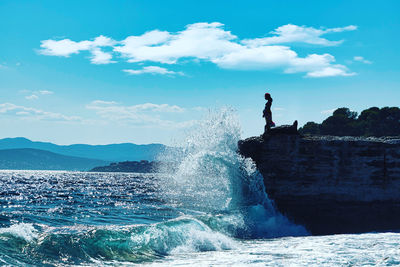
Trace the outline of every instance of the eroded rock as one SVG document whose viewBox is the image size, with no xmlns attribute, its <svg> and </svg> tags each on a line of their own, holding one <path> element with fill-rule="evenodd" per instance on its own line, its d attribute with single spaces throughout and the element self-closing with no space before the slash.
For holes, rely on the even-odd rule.
<svg viewBox="0 0 400 267">
<path fill-rule="evenodd" d="M 400 137 L 380 138 L 346 137 L 323 136 L 303 137 L 297 134 L 279 133 L 245 139 L 239 142 L 239 150 L 242 155 L 253 159 L 264 178 L 267 193 L 280 211 L 296 223 L 304 225 L 313 234 L 358 233 L 362 232 L 400 230 Z"/>
</svg>

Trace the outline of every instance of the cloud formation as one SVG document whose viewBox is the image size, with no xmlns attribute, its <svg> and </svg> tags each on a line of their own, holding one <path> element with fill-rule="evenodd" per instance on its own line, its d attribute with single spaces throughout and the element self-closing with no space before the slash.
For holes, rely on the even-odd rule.
<svg viewBox="0 0 400 267">
<path fill-rule="evenodd" d="M 268 37 L 241 40 L 230 32 L 224 29 L 224 25 L 218 22 L 211 23 L 198 23 L 187 25 L 184 30 L 177 32 L 172 32 L 153 30 L 137 36 L 131 36 L 119 41 L 101 35 L 92 40 L 87 40 L 76 42 L 69 39 L 57 40 L 42 40 L 40 53 L 44 55 L 67 57 L 85 51 L 89 51 L 91 63 L 96 64 L 107 64 L 116 62 L 115 57 L 119 57 L 131 63 L 146 63 L 151 62 L 161 64 L 176 64 L 184 59 L 197 60 L 213 63 L 224 69 L 247 70 L 266 70 L 274 68 L 282 69 L 284 73 L 306 73 L 305 77 L 354 76 L 345 65 L 336 64 L 334 56 L 327 54 L 310 54 L 301 58 L 288 44 L 294 45 L 303 43 L 308 45 L 329 46 L 340 45 L 344 40 L 329 40 L 323 36 L 329 34 L 357 30 L 356 26 L 352 25 L 340 28 L 318 29 L 312 27 L 300 26 L 291 24 L 283 25 L 272 31 Z M 158 74 L 180 74 L 162 67 L 154 66 L 148 66 L 141 69 L 126 69 L 122 71 L 135 75 L 147 73 Z"/>
<path fill-rule="evenodd" d="M 176 105 L 162 104 L 147 103 L 129 106 L 125 106 L 113 101 L 96 100 L 85 106 L 88 110 L 93 110 L 103 119 L 112 122 L 119 122 L 123 123 L 126 122 L 132 125 L 139 126 L 155 127 L 180 128 L 189 126 L 193 124 L 193 121 L 186 121 L 180 122 L 162 119 L 162 115 L 168 113 L 181 113 L 185 111 L 185 109 Z"/>
<path fill-rule="evenodd" d="M 30 93 L 29 95 L 25 96 L 25 99 L 30 100 L 34 100 L 39 99 L 39 96 L 42 95 L 50 95 L 54 93 L 53 91 L 45 90 L 32 91 L 30 90 L 22 90 L 19 92 L 26 93 Z"/>
<path fill-rule="evenodd" d="M 130 75 L 138 75 L 148 73 L 148 74 L 171 75 L 184 75 L 183 72 L 179 72 L 171 71 L 165 68 L 157 66 L 147 66 L 140 69 L 135 69 L 137 70 L 131 69 L 123 69 L 122 71 L 127 73 Z"/>
<path fill-rule="evenodd" d="M 357 56 L 353 57 L 353 60 L 356 61 L 361 62 L 365 64 L 372 64 L 372 62 L 368 60 L 367 61 L 364 57 L 360 56 Z"/>
<path fill-rule="evenodd" d="M 162 128 L 166 129 L 191 127 L 195 122 L 195 120 L 183 120 L 178 116 L 188 110 L 176 105 L 162 104 L 146 103 L 128 106 L 112 101 L 95 100 L 86 105 L 86 109 L 95 111 L 97 118 L 64 115 L 57 112 L 51 112 L 40 109 L 18 105 L 11 103 L 0 103 L 0 115 L 12 117 L 16 119 L 43 121 L 48 121 L 66 123 L 93 124 L 112 124 L 114 123 L 133 126 Z"/>
<path fill-rule="evenodd" d="M 22 118 L 32 119 L 39 120 L 56 121 L 65 122 L 74 122 L 72 121 L 78 122 L 82 121 L 82 118 L 75 116 L 67 116 L 60 113 L 50 112 L 28 107 L 16 105 L 11 103 L 2 103 L 0 106 L 0 114 L 5 115 L 16 116 Z"/>
<path fill-rule="evenodd" d="M 57 40 L 47 40 L 41 41 L 41 49 L 38 53 L 45 55 L 52 56 L 69 57 L 73 54 L 77 54 L 82 51 L 88 51 L 92 54 L 90 58 L 92 64 L 107 64 L 116 62 L 112 61 L 112 57 L 111 53 L 105 52 L 100 49 L 102 47 L 111 47 L 117 43 L 116 41 L 102 35 L 100 35 L 92 41 L 85 40 L 85 41 L 76 42 L 69 39 Z"/>
<path fill-rule="evenodd" d="M 330 33 L 335 33 L 347 31 L 353 31 L 357 29 L 357 26 L 352 25 L 344 27 L 338 28 L 322 29 L 318 29 L 311 27 L 292 25 L 294 24 L 288 24 L 279 27 L 270 33 L 276 36 L 261 38 L 259 38 L 244 40 L 241 42 L 251 46 L 271 45 L 287 43 L 303 43 L 317 45 L 329 46 L 333 46 L 341 44 L 344 40 L 335 41 L 331 41 L 325 38 L 323 38 L 320 36 Z"/>
<path fill-rule="evenodd" d="M 37 95 L 33 94 L 32 95 L 26 96 L 25 95 L 25 99 L 30 100 L 34 100 L 39 98 Z"/>
<path fill-rule="evenodd" d="M 39 90 L 39 92 L 38 90 L 39 94 L 45 95 L 49 95 L 55 93 L 53 91 L 45 90 Z"/>
</svg>

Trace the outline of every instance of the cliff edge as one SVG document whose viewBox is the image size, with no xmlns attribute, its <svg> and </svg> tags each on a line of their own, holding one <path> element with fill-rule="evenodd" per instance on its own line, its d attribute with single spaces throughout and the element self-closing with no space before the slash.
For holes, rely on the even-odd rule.
<svg viewBox="0 0 400 267">
<path fill-rule="evenodd" d="M 252 158 L 263 176 L 267 194 L 273 199 L 278 210 L 284 214 L 295 223 L 303 225 L 314 235 L 400 230 L 400 138 L 375 138 L 320 136 L 306 137 L 301 136 L 296 133 L 286 132 L 250 138 L 239 142 L 239 151 L 243 156 Z"/>
</svg>

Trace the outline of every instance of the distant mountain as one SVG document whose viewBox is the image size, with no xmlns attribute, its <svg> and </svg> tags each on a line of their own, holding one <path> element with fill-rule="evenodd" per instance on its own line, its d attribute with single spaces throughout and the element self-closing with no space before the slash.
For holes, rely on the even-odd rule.
<svg viewBox="0 0 400 267">
<path fill-rule="evenodd" d="M 67 170 L 86 171 L 91 169 L 96 166 L 108 164 L 109 162 L 101 160 L 67 156 L 58 154 L 51 152 L 37 149 L 25 148 L 20 149 L 4 149 L 0 150 L 0 169 L 8 169 L 31 170 Z"/>
<path fill-rule="evenodd" d="M 152 173 L 177 170 L 178 165 L 170 162 L 153 161 L 151 162 L 144 160 L 139 161 L 127 161 L 115 163 L 111 163 L 110 165 L 106 166 L 99 166 L 94 168 L 89 171 L 91 172 L 123 172 L 146 173 Z"/>
<path fill-rule="evenodd" d="M 128 161 L 136 161 L 145 160 L 152 161 L 156 159 L 157 154 L 169 148 L 161 144 L 135 145 L 137 144 L 127 143 L 104 145 L 88 145 L 84 144 L 64 145 L 58 145 L 46 142 L 35 142 L 25 138 L 19 137 L 15 138 L 10 138 L 0 139 L 0 149 L 9 149 L 30 148 L 44 150 L 64 155 L 78 157 L 97 159 L 113 162 Z"/>
<path fill-rule="evenodd" d="M 102 166 L 96 167 L 90 170 L 92 172 L 125 172 L 146 173 L 157 172 L 157 166 L 161 163 L 157 162 L 151 162 L 144 160 L 141 161 L 128 161 L 116 163 L 111 163 L 110 165 L 106 166 Z"/>
</svg>

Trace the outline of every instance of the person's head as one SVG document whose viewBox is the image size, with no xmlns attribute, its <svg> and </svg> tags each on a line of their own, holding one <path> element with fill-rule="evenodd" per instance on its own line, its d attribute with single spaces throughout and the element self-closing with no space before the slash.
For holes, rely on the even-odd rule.
<svg viewBox="0 0 400 267">
<path fill-rule="evenodd" d="M 269 93 L 265 93 L 265 99 L 267 100 L 271 99 L 271 95 Z"/>
</svg>

